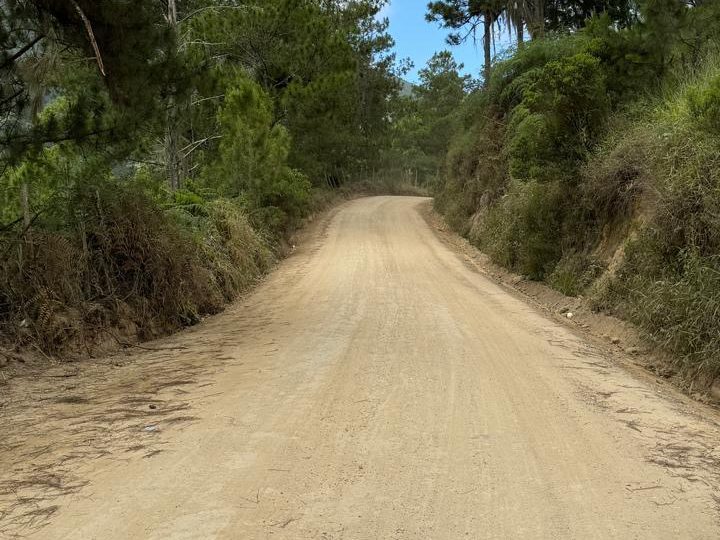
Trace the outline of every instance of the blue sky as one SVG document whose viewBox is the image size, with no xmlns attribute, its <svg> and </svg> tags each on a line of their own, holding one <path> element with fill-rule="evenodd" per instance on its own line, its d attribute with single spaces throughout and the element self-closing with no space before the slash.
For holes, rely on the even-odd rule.
<svg viewBox="0 0 720 540">
<path fill-rule="evenodd" d="M 396 43 L 395 51 L 399 59 L 410 57 L 416 67 L 405 78 L 411 82 L 417 82 L 417 73 L 435 52 L 446 49 L 453 53 L 457 61 L 465 64 L 465 73 L 470 74 L 475 78 L 479 77 L 483 60 L 482 43 L 478 42 L 476 47 L 471 38 L 467 43 L 452 48 L 445 41 L 448 31 L 438 27 L 437 23 L 427 23 L 424 18 L 426 12 L 427 0 L 391 0 L 378 16 L 383 17 L 388 17 L 390 21 L 389 31 Z"/>
</svg>

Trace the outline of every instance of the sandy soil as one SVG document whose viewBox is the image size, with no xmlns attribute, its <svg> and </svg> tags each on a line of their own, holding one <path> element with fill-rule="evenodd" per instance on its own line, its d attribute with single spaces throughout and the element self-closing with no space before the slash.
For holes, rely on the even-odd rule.
<svg viewBox="0 0 720 540">
<path fill-rule="evenodd" d="M 256 291 L 221 314 L 185 332 L 97 362 L 58 366 L 40 375 L 18 377 L 0 389 L 0 538 L 103 539 L 273 538 L 300 539 L 717 538 L 720 534 L 717 498 L 720 493 L 720 429 L 716 412 L 621 366 L 610 351 L 586 339 L 478 272 L 436 235 L 420 213 L 428 200 L 406 197 L 373 197 L 348 202 L 332 213 Z"/>
</svg>

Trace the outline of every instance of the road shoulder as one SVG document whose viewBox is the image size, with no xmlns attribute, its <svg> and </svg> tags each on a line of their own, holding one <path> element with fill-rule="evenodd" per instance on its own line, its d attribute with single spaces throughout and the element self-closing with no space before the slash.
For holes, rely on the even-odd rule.
<svg viewBox="0 0 720 540">
<path fill-rule="evenodd" d="M 628 322 L 603 313 L 594 312 L 583 297 L 569 297 L 541 282 L 531 281 L 492 262 L 489 257 L 474 246 L 465 238 L 455 233 L 429 201 L 420 207 L 419 212 L 440 241 L 454 251 L 467 267 L 493 281 L 511 294 L 532 306 L 540 312 L 600 349 L 617 364 L 656 387 L 663 387 L 676 399 L 694 408 L 698 414 L 720 418 L 720 395 L 714 396 L 708 390 L 678 376 L 672 366 L 673 359 L 644 338 L 641 331 Z"/>
</svg>

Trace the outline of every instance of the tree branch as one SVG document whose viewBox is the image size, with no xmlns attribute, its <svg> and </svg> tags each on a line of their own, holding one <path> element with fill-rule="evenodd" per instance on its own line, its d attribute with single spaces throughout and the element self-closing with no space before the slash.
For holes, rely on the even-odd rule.
<svg viewBox="0 0 720 540">
<path fill-rule="evenodd" d="M 100 71 L 103 76 L 106 76 L 105 70 L 99 48 L 96 40 L 94 34 L 91 24 L 89 20 L 80 7 L 76 0 L 71 0 L 71 1 L 83 22 L 85 26 L 89 39 L 93 48 L 98 65 Z"/>
<path fill-rule="evenodd" d="M 46 36 L 40 35 L 35 38 L 29 43 L 24 46 L 9 57 L 0 65 L 0 69 L 4 69 L 13 63 L 36 45 L 40 41 Z"/>
</svg>

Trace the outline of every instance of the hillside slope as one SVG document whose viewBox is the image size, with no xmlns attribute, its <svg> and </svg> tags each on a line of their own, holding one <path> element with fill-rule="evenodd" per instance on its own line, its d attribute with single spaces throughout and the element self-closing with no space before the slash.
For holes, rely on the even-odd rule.
<svg viewBox="0 0 720 540">
<path fill-rule="evenodd" d="M 617 315 L 637 324 L 661 348 L 675 355 L 676 366 L 686 379 L 708 385 L 720 374 L 720 189 L 720 65 L 708 21 L 717 19 L 717 5 L 689 10 L 680 36 L 668 33 L 661 48 L 655 31 L 665 19 L 658 16 L 621 30 L 599 17 L 578 33 L 552 37 L 527 44 L 495 67 L 488 85 L 465 100 L 462 113 L 464 119 L 447 156 L 443 178 L 439 185 L 436 207 L 455 228 L 499 264 L 535 280 L 543 280 L 567 295 L 588 297 L 592 308 Z M 682 44 L 704 35 L 703 51 Z"/>
</svg>

